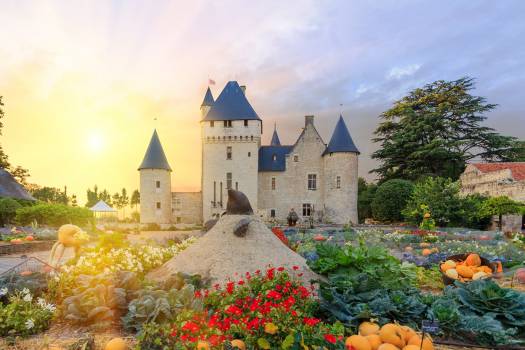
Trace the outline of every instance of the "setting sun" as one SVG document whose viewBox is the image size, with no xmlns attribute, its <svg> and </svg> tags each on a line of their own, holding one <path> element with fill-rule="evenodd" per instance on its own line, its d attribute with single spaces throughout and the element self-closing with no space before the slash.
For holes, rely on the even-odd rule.
<svg viewBox="0 0 525 350">
<path fill-rule="evenodd" d="M 106 145 L 106 141 L 102 134 L 98 131 L 92 131 L 92 132 L 88 134 L 86 146 L 89 152 L 96 153 L 103 151 Z"/>
</svg>

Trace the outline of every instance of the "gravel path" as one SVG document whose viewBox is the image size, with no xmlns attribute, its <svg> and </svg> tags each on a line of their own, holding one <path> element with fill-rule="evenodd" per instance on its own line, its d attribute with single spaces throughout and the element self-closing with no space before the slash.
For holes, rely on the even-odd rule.
<svg viewBox="0 0 525 350">
<path fill-rule="evenodd" d="M 28 257 L 35 257 L 47 263 L 50 254 L 50 250 L 45 251 L 41 251 L 22 254 L 17 254 L 0 256 L 0 274 L 4 272 L 22 262 Z M 74 256 L 74 250 L 71 248 L 67 248 L 64 253 L 64 255 L 61 262 L 63 263 Z"/>
</svg>

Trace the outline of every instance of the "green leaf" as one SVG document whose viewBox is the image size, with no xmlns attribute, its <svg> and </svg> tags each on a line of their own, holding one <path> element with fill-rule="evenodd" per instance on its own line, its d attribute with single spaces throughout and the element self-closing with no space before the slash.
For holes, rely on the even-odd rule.
<svg viewBox="0 0 525 350">
<path fill-rule="evenodd" d="M 259 338 L 257 341 L 258 347 L 262 349 L 270 349 L 271 347 L 270 343 L 264 338 Z"/>
</svg>

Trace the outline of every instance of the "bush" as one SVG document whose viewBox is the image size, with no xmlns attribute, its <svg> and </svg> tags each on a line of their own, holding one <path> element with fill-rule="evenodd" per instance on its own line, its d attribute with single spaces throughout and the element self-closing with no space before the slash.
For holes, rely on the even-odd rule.
<svg viewBox="0 0 525 350">
<path fill-rule="evenodd" d="M 71 207 L 66 205 L 58 204 L 39 203 L 33 206 L 20 208 L 16 211 L 15 221 L 22 225 L 27 225 L 35 221 L 38 223 L 53 226 L 59 226 L 65 224 L 85 225 L 92 222 L 93 214 L 89 209 L 80 207 Z"/>
<path fill-rule="evenodd" d="M 427 205 L 432 217 L 439 226 L 457 225 L 463 222 L 464 215 L 462 202 L 459 194 L 460 186 L 458 182 L 453 182 L 452 180 L 439 177 L 434 178 L 428 177 L 415 185 L 414 191 L 403 213 L 407 221 L 413 224 L 418 225 L 423 219 L 425 212 L 423 208 Z"/>
<path fill-rule="evenodd" d="M 414 186 L 410 181 L 398 179 L 392 179 L 394 180 L 389 180 L 383 183 L 378 187 L 371 204 L 373 218 L 382 221 L 400 221 L 404 218 L 401 213 L 406 206 L 407 202 L 411 196 L 414 188 Z"/>
<path fill-rule="evenodd" d="M 17 210 L 23 206 L 15 200 L 11 198 L 1 198 L 0 201 L 0 223 L 2 226 L 6 224 L 9 224 L 14 217 L 15 217 L 16 213 Z"/>
<path fill-rule="evenodd" d="M 359 222 L 362 223 L 367 218 L 372 218 L 372 211 L 371 204 L 372 202 L 378 187 L 375 183 L 367 183 L 363 178 L 359 178 L 358 187 L 358 214 Z"/>
</svg>

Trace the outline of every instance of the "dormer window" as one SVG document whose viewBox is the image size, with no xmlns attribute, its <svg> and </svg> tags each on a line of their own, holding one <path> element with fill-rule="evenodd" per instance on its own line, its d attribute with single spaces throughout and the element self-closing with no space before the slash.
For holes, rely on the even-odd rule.
<svg viewBox="0 0 525 350">
<path fill-rule="evenodd" d="M 275 154 L 273 154 L 272 159 L 274 161 L 278 160 L 277 159 L 277 155 Z"/>
<path fill-rule="evenodd" d="M 210 127 L 214 127 L 214 121 L 210 121 Z"/>
<path fill-rule="evenodd" d="M 232 121 L 230 120 L 225 120 L 224 123 L 224 127 L 232 127 Z"/>
<path fill-rule="evenodd" d="M 248 120 L 244 120 L 244 126 L 247 127 L 248 127 Z"/>
<path fill-rule="evenodd" d="M 293 160 L 295 161 L 293 162 L 298 162 L 299 160 L 299 156 L 298 155 L 294 155 Z"/>
</svg>

